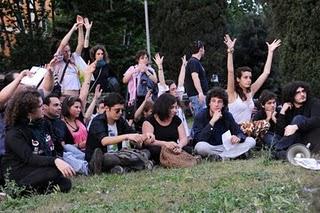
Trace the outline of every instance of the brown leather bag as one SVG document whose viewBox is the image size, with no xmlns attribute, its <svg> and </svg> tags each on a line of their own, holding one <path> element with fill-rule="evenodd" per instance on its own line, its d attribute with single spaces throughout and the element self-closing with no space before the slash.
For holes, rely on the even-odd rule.
<svg viewBox="0 0 320 213">
<path fill-rule="evenodd" d="M 172 168 L 186 168 L 191 167 L 199 163 L 201 159 L 202 158 L 196 157 L 198 156 L 193 156 L 186 152 L 182 150 L 183 151 L 179 154 L 174 153 L 172 150 L 165 147 L 163 147 L 161 148 L 160 159 L 160 163 L 163 167 Z"/>
</svg>

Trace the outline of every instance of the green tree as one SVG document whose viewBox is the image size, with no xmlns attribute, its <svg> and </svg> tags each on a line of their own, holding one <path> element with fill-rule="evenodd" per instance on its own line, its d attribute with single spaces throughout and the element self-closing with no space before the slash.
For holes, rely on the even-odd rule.
<svg viewBox="0 0 320 213">
<path fill-rule="evenodd" d="M 172 79 L 176 80 L 179 73 L 181 62 L 180 58 L 185 54 L 189 54 L 189 48 L 192 41 L 201 40 L 205 42 L 205 56 L 203 60 L 203 64 L 210 79 L 212 73 L 219 74 L 220 79 L 223 79 L 225 75 L 225 61 L 223 37 L 226 31 L 226 17 L 225 17 L 227 5 L 226 1 L 222 0 L 215 1 L 205 0 L 173 0 L 169 1 L 163 0 L 159 0 L 156 6 L 156 13 L 151 23 L 153 41 L 158 48 L 157 50 L 163 55 L 165 56 L 164 65 L 165 74 L 167 79 Z"/>
<path fill-rule="evenodd" d="M 296 80 L 302 80 L 311 84 L 313 92 L 317 95 L 319 95 L 320 87 L 319 83 L 320 78 L 318 72 L 320 69 L 320 38 L 319 34 L 320 30 L 319 20 L 320 8 L 320 2 L 316 0 L 297 1 L 289 0 L 285 0 L 283 1 L 268 1 L 271 5 L 273 16 L 273 33 L 282 38 L 283 44 L 281 48 L 280 63 L 280 69 L 284 83 Z"/>
<path fill-rule="evenodd" d="M 47 51 L 50 46 L 50 35 L 48 32 L 48 13 L 51 11 L 45 9 L 45 0 L 35 0 L 33 1 L 29 0 L 21 1 L 17 0 L 15 1 L 5 0 L 0 2 L 1 13 L 0 11 L 1 27 L 3 34 L 3 42 L 6 41 L 10 50 L 10 58 L 2 58 L 1 62 L 5 63 L 5 68 L 10 69 L 19 69 L 28 68 L 33 65 L 46 64 L 50 58 L 50 53 Z M 11 34 L 15 34 L 13 41 L 12 37 Z M 9 21 L 4 22 L 5 19 Z"/>
<path fill-rule="evenodd" d="M 90 41 L 90 45 L 91 47 L 98 43 L 105 45 L 111 60 L 111 65 L 116 73 L 121 77 L 128 67 L 134 63 L 134 55 L 138 50 L 146 48 L 145 28 L 144 5 L 142 0 L 122 0 L 118 1 L 106 0 L 95 1 L 94 4 L 92 1 L 74 0 L 69 1 L 57 0 L 55 6 L 58 13 L 55 17 L 55 32 L 54 34 L 56 38 L 62 38 L 63 36 L 75 21 L 76 15 L 78 14 L 88 18 L 93 21 L 93 26 L 91 30 Z M 149 1 L 149 13 L 153 14 L 153 9 L 154 1 Z"/>
<path fill-rule="evenodd" d="M 232 36 L 237 38 L 234 63 L 235 63 L 235 67 L 244 66 L 249 66 L 253 71 L 253 80 L 257 79 L 262 72 L 267 57 L 268 49 L 265 42 L 267 41 L 272 42 L 274 38 L 270 33 L 271 24 L 267 18 L 270 12 L 269 6 L 260 1 L 246 0 L 241 1 L 237 0 L 232 0 L 228 5 L 227 15 L 228 25 L 228 31 Z M 274 57 L 271 73 L 269 77 L 260 90 L 267 89 L 271 90 L 275 92 L 279 92 L 279 72 L 277 68 L 277 53 Z"/>
</svg>

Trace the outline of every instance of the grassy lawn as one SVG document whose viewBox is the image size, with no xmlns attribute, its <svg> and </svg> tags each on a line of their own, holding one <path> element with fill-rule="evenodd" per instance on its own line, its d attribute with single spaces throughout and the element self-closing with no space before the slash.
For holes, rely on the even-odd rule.
<svg viewBox="0 0 320 213">
<path fill-rule="evenodd" d="M 13 199 L 8 199 L 0 203 L 0 212 L 136 212 L 254 212 L 320 212 L 312 209 L 319 201 L 320 196 L 310 192 L 319 189 L 320 183 L 319 172 L 306 170 L 286 163 L 275 161 L 269 161 L 262 153 L 250 160 L 242 161 L 206 162 L 189 169 L 166 169 L 160 168 L 150 172 L 145 171 L 120 175 L 104 174 L 100 176 L 82 177 L 82 176 L 74 178 L 72 191 L 67 194 L 58 193 Z M 314 199 L 315 205 L 310 205 Z"/>
</svg>

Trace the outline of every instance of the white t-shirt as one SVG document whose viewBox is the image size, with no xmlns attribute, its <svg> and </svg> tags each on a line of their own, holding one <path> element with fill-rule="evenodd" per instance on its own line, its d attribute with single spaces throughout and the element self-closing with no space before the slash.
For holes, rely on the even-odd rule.
<svg viewBox="0 0 320 213">
<path fill-rule="evenodd" d="M 114 136 L 118 136 L 118 133 L 116 123 L 115 123 L 112 125 L 108 124 L 108 136 L 112 137 Z M 117 144 L 113 144 L 111 145 L 107 145 L 107 151 L 110 152 L 117 152 L 118 150 L 118 146 Z"/>
</svg>

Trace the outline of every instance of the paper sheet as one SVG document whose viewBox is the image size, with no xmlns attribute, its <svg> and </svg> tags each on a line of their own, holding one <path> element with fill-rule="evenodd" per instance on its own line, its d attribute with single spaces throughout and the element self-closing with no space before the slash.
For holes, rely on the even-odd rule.
<svg viewBox="0 0 320 213">
<path fill-rule="evenodd" d="M 41 81 L 44 77 L 47 71 L 47 69 L 39 67 L 35 67 L 35 66 L 30 69 L 31 76 L 26 76 L 21 80 L 21 84 L 25 84 L 24 85 L 37 87 Z"/>
<path fill-rule="evenodd" d="M 222 140 L 224 148 L 228 151 L 229 150 L 235 147 L 235 145 L 231 143 L 231 133 L 229 130 L 227 131 L 226 132 L 222 134 Z"/>
</svg>

